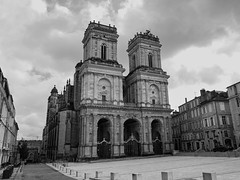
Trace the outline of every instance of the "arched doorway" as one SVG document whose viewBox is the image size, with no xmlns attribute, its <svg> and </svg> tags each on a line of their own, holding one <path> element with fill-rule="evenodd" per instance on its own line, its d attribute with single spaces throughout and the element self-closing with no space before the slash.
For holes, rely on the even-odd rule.
<svg viewBox="0 0 240 180">
<path fill-rule="evenodd" d="M 124 151 L 126 156 L 139 156 L 141 155 L 141 151 L 140 134 L 140 129 L 141 125 L 138 121 L 133 119 L 128 119 L 130 120 L 125 121 L 124 126 Z"/>
<path fill-rule="evenodd" d="M 97 153 L 99 158 L 110 158 L 111 156 L 111 145 L 110 138 L 111 130 L 110 132 L 111 122 L 107 119 L 100 119 L 98 122 L 97 139 L 98 143 L 97 146 Z"/>
<path fill-rule="evenodd" d="M 151 124 L 152 134 L 153 151 L 156 154 L 162 154 L 163 152 L 162 142 L 161 133 L 162 123 L 158 120 L 153 120 Z"/>
</svg>

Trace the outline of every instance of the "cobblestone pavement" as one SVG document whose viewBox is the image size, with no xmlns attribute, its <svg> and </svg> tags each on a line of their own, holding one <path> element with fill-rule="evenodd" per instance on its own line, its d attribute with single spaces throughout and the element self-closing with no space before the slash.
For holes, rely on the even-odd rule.
<svg viewBox="0 0 240 180">
<path fill-rule="evenodd" d="M 22 180 L 73 180 L 72 178 L 64 175 L 44 164 L 26 164 L 23 169 Z"/>
<path fill-rule="evenodd" d="M 160 175 L 162 171 L 163 172 L 173 172 L 173 176 L 174 180 L 202 180 L 202 172 L 215 172 L 217 175 L 217 180 L 240 180 L 240 158 L 213 157 L 197 157 L 175 156 L 170 156 L 168 157 L 162 157 L 152 158 L 138 159 L 118 161 L 95 162 L 89 163 L 68 163 L 68 173 L 62 172 L 69 176 L 69 172 L 70 168 L 72 172 L 72 177 L 76 177 L 74 171 L 78 171 L 78 174 L 88 173 L 92 176 L 89 177 L 94 177 L 96 171 L 101 171 L 103 176 L 107 177 L 112 172 L 119 173 L 122 180 L 131 180 L 131 173 L 138 173 L 142 174 L 143 180 L 154 180 L 161 179 Z"/>
</svg>

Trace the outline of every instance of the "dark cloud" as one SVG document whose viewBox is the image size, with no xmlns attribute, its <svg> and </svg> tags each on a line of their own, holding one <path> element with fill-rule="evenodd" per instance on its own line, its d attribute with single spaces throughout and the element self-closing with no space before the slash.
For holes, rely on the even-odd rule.
<svg viewBox="0 0 240 180">
<path fill-rule="evenodd" d="M 154 0 L 152 1 L 144 1 L 143 9 L 129 12 L 125 24 L 125 29 L 129 29 L 130 26 L 132 31 L 138 31 L 144 28 L 151 29 L 153 33 L 159 36 L 164 48 L 163 55 L 164 59 L 171 56 L 184 49 L 193 46 L 200 47 L 211 44 L 215 40 L 224 36 L 227 36 L 229 28 L 235 31 L 239 31 L 240 3 L 236 0 L 225 1 L 223 0 L 212 0 L 214 1 L 203 0 L 199 1 L 195 0 L 191 1 L 187 0 L 178 1 L 170 0 Z"/>
<path fill-rule="evenodd" d="M 30 76 L 37 76 L 37 78 L 41 81 L 45 81 L 51 78 L 52 76 L 52 74 L 48 72 L 41 71 L 37 69 L 34 67 L 29 71 L 28 72 Z"/>
</svg>

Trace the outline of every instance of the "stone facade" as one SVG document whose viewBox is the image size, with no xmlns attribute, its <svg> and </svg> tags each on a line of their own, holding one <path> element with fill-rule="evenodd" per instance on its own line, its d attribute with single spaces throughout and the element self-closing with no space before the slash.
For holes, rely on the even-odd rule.
<svg viewBox="0 0 240 180">
<path fill-rule="evenodd" d="M 196 97 L 191 101 L 186 101 L 183 105 L 179 106 L 179 112 L 175 112 L 172 117 L 173 140 L 175 145 L 175 149 L 178 149 L 184 151 L 195 151 L 199 149 L 210 151 L 217 147 L 223 146 L 231 148 L 235 147 L 235 139 L 233 133 L 233 126 L 231 114 L 228 99 L 227 93 L 220 91 L 205 91 L 204 89 L 200 91 L 202 96 Z"/>
<path fill-rule="evenodd" d="M 170 120 L 170 108 L 168 96 L 168 81 L 169 76 L 162 70 L 160 52 L 161 45 L 158 37 L 153 35 L 148 30 L 144 33 L 137 33 L 134 38 L 129 41 L 127 50 L 129 58 L 129 74 L 123 77 L 124 68 L 117 60 L 117 42 L 118 36 L 116 26 L 107 26 L 99 23 L 91 22 L 86 30 L 82 41 L 84 50 L 83 61 L 79 62 L 75 67 L 73 91 L 73 97 L 69 99 L 73 106 L 69 106 L 70 116 L 71 120 L 67 121 L 64 113 L 66 109 L 59 109 L 62 95 L 58 94 L 56 88 L 52 90 L 49 100 L 47 120 L 47 124 L 43 134 L 45 141 L 49 141 L 50 132 L 54 131 L 54 148 L 57 152 L 55 154 L 63 153 L 64 157 L 71 154 L 70 156 L 78 159 L 89 158 L 106 158 L 126 156 L 136 156 L 167 153 L 171 152 L 172 148 L 172 142 Z M 51 105 L 51 100 L 55 101 L 55 105 Z M 45 146 L 47 152 L 50 147 Z M 49 127 L 52 122 L 53 126 Z M 56 154 L 54 158 L 58 158 Z"/>
<path fill-rule="evenodd" d="M 16 158 L 17 152 L 17 133 L 19 129 L 18 126 L 17 122 L 15 120 L 15 109 L 13 101 L 13 98 L 10 92 L 7 79 L 4 76 L 0 68 L 0 165 L 7 162 L 14 163 Z"/>
<path fill-rule="evenodd" d="M 236 140 L 237 147 L 240 147 L 240 82 L 238 82 L 234 84 L 228 87 L 227 86 L 228 91 L 228 95 L 229 99 L 230 108 L 232 116 L 233 125 L 234 129 L 234 133 Z"/>
</svg>

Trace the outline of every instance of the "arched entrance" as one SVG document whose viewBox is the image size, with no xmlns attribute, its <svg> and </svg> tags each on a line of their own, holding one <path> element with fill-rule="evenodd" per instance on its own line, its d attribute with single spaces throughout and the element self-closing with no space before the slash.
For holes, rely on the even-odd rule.
<svg viewBox="0 0 240 180">
<path fill-rule="evenodd" d="M 161 123 L 159 120 L 153 120 L 151 124 L 152 134 L 153 151 L 156 154 L 162 154 L 163 152 L 162 142 L 161 133 L 162 124 Z"/>
<path fill-rule="evenodd" d="M 97 139 L 98 143 L 97 146 L 97 154 L 99 158 L 110 158 L 111 156 L 111 145 L 110 138 L 111 130 L 110 132 L 111 122 L 107 119 L 100 119 L 98 122 Z"/>
<path fill-rule="evenodd" d="M 140 134 L 140 129 L 141 125 L 138 121 L 133 119 L 128 119 L 130 120 L 125 121 L 124 126 L 124 151 L 126 156 L 139 156 L 141 155 L 141 151 Z"/>
</svg>

